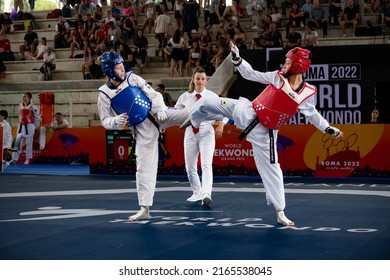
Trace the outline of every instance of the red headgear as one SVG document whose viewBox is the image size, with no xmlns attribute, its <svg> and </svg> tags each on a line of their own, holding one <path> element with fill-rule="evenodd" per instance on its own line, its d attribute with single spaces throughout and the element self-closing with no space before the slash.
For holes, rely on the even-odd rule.
<svg viewBox="0 0 390 280">
<path fill-rule="evenodd" d="M 301 74 L 305 73 L 310 66 L 310 61 L 309 57 L 310 51 L 299 47 L 296 47 L 288 52 L 286 56 L 287 58 L 291 59 L 291 66 L 288 72 L 288 73 L 292 75 Z"/>
</svg>

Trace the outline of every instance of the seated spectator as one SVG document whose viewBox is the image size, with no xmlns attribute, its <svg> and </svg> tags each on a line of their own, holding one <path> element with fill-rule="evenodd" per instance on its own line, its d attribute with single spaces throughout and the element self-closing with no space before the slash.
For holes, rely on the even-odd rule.
<svg viewBox="0 0 390 280">
<path fill-rule="evenodd" d="M 292 25 L 294 25 L 297 27 L 301 26 L 301 27 L 305 26 L 303 25 L 304 17 L 304 12 L 303 12 L 299 9 L 298 5 L 294 3 L 292 6 L 291 10 L 289 12 L 289 21 L 286 26 L 286 36 L 289 32 L 289 30 Z"/>
<path fill-rule="evenodd" d="M 247 39 L 247 36 L 245 32 L 241 27 L 242 26 L 238 25 L 234 27 L 234 38 L 233 36 L 234 41 L 238 41 L 236 40 L 240 39 L 244 45 Z"/>
<path fill-rule="evenodd" d="M 200 37 L 198 36 L 198 32 L 194 29 L 193 29 L 190 34 L 189 42 L 188 42 L 191 47 L 192 45 L 192 43 L 193 41 L 197 41 L 199 46 L 200 46 Z"/>
<path fill-rule="evenodd" d="M 112 16 L 114 17 L 117 23 L 120 22 L 122 14 L 122 12 L 120 8 L 119 9 L 118 5 L 119 7 L 118 2 L 114 1 L 111 1 L 111 10 L 110 8 Z"/>
<path fill-rule="evenodd" d="M 115 52 L 116 52 L 119 45 L 121 44 L 122 40 L 122 33 L 120 27 L 119 27 L 112 22 L 109 22 L 110 29 L 109 27 L 107 34 L 107 38 L 108 46 L 115 50 Z"/>
<path fill-rule="evenodd" d="M 91 46 L 87 46 L 84 52 L 83 61 L 81 67 L 81 72 L 84 80 L 91 78 L 92 78 L 92 75 L 90 69 L 96 57 L 95 53 Z"/>
<path fill-rule="evenodd" d="M 291 49 L 296 47 L 300 47 L 301 46 L 302 36 L 299 32 L 296 31 L 296 26 L 292 25 L 294 26 L 291 26 L 289 34 L 286 37 L 285 44 L 285 48 Z"/>
<path fill-rule="evenodd" d="M 125 1 L 124 6 L 122 9 L 122 16 L 124 17 L 128 17 L 132 14 L 134 14 L 134 9 L 133 9 L 131 1 Z"/>
<path fill-rule="evenodd" d="M 288 15 L 286 13 L 286 11 L 288 7 L 292 7 L 294 3 L 295 4 L 298 4 L 299 1 L 297 0 L 286 0 L 281 2 L 282 15 L 284 16 Z"/>
<path fill-rule="evenodd" d="M 88 33 L 88 39 L 89 43 L 94 44 L 95 42 L 95 37 L 94 39 L 96 28 L 97 28 L 96 23 L 92 17 L 90 13 L 89 12 L 86 16 L 85 22 L 84 23 L 85 29 Z"/>
<path fill-rule="evenodd" d="M 24 44 L 20 46 L 19 51 L 20 49 L 21 59 L 24 60 L 25 60 L 25 52 L 29 51 L 31 53 L 35 53 L 37 45 L 38 45 L 38 35 L 37 33 L 33 31 L 33 27 L 30 24 L 27 29 L 27 32 L 24 37 Z"/>
<path fill-rule="evenodd" d="M 111 10 L 107 10 L 106 13 L 106 17 L 105 22 L 107 30 L 109 27 L 109 23 L 110 21 L 114 22 L 115 25 L 117 25 L 117 21 L 116 20 L 112 15 L 112 14 Z"/>
<path fill-rule="evenodd" d="M 70 26 L 68 22 L 66 22 L 62 16 L 59 16 L 58 21 L 55 27 L 56 34 L 55 34 L 54 38 L 54 42 L 55 48 L 66 48 L 68 43 L 67 43 L 71 34 Z"/>
<path fill-rule="evenodd" d="M 277 6 L 272 6 L 271 10 L 271 14 L 270 14 L 272 21 L 273 22 L 275 23 L 277 28 L 280 28 L 282 26 L 281 22 L 282 16 L 279 12 Z"/>
<path fill-rule="evenodd" d="M 352 25 L 353 27 L 353 35 L 354 37 L 358 26 L 360 16 L 359 11 L 359 5 L 355 4 L 353 0 L 348 0 L 348 4 L 347 5 L 342 12 L 342 13 L 340 17 L 340 27 L 342 34 L 343 32 L 343 37 L 347 37 L 346 31 L 346 27 Z"/>
<path fill-rule="evenodd" d="M 339 16 L 342 10 L 342 5 L 341 0 L 333 0 L 329 2 L 328 9 L 329 17 L 328 15 L 329 25 L 339 26 L 337 25 L 341 24 L 339 22 Z"/>
<path fill-rule="evenodd" d="M 79 26 L 83 25 L 83 27 L 85 23 L 81 14 L 77 14 L 75 15 L 75 19 L 72 24 L 72 26 L 76 29 L 74 30 L 78 30 L 79 28 Z"/>
<path fill-rule="evenodd" d="M 318 34 L 317 32 L 310 23 L 308 23 L 305 28 L 304 34 L 302 42 L 302 47 L 304 47 L 305 48 L 318 46 Z"/>
<path fill-rule="evenodd" d="M 225 20 L 231 17 L 233 17 L 237 19 L 241 18 L 243 15 L 243 10 L 237 3 L 237 1 L 233 0 L 231 5 L 226 7 L 223 12 L 222 15 L 222 16 Z"/>
<path fill-rule="evenodd" d="M 272 22 L 270 25 L 269 31 L 264 35 L 264 43 L 263 47 L 266 48 L 272 48 L 279 47 L 283 47 L 282 38 L 281 32 L 277 30 L 276 24 Z"/>
<path fill-rule="evenodd" d="M 135 58 L 134 59 L 134 54 L 133 52 L 127 44 L 123 43 L 121 44 L 119 49 L 120 49 L 119 53 L 122 57 L 124 61 L 123 62 L 125 69 L 126 72 L 128 72 L 138 67 L 140 67 L 139 66 Z"/>
<path fill-rule="evenodd" d="M 209 57 L 211 53 L 211 47 L 212 39 L 209 33 L 208 29 L 204 28 L 206 29 L 203 29 L 202 34 L 200 37 L 200 41 L 201 55 L 203 58 Z"/>
<path fill-rule="evenodd" d="M 11 18 L 10 17 L 10 13 L 4 12 L 6 13 L 1 14 L 0 17 L 0 39 L 3 39 L 5 35 L 5 34 L 9 34 L 11 30 L 12 22 Z"/>
<path fill-rule="evenodd" d="M 320 6 L 320 4 L 319 0 L 314 0 L 313 5 L 315 6 L 310 10 L 309 15 L 309 17 L 307 21 L 307 23 L 311 23 L 314 28 L 321 27 L 322 27 L 323 31 L 323 37 L 325 38 L 327 37 L 328 29 L 328 22 L 327 13 L 324 8 Z"/>
<path fill-rule="evenodd" d="M 146 37 L 144 36 L 143 31 L 142 29 L 141 29 L 137 31 L 137 34 L 134 45 L 135 45 L 135 56 L 137 57 L 141 57 L 141 68 L 144 67 L 146 60 L 147 55 L 148 41 Z"/>
<path fill-rule="evenodd" d="M 52 52 L 52 50 L 50 46 L 47 48 L 47 52 L 43 55 L 43 64 L 40 69 L 40 73 L 44 73 L 46 81 L 47 80 L 51 80 L 52 77 L 51 72 L 56 69 L 56 57 L 54 52 Z"/>
<path fill-rule="evenodd" d="M 309 18 L 310 14 L 310 10 L 314 7 L 313 2 L 313 0 L 304 0 L 306 1 L 302 6 L 301 11 L 304 12 L 304 20 L 303 22 L 306 26 L 307 20 Z"/>
<path fill-rule="evenodd" d="M 93 18 L 95 22 L 99 22 L 103 19 L 103 15 L 104 15 L 102 7 L 100 5 L 96 5 L 94 10 L 93 13 Z"/>
<path fill-rule="evenodd" d="M 165 105 L 169 107 L 173 107 L 174 105 L 173 99 L 172 99 L 171 95 L 167 92 L 165 92 L 165 85 L 163 84 L 158 84 L 156 90 L 156 91 L 161 93 L 163 97 Z"/>
<path fill-rule="evenodd" d="M 108 28 L 106 28 L 106 25 L 104 20 L 101 20 L 99 23 L 99 27 L 95 32 L 95 37 L 94 35 L 95 42 L 94 40 L 95 46 L 101 45 L 99 44 L 103 43 L 107 44 L 107 40 Z"/>
<path fill-rule="evenodd" d="M 186 64 L 187 75 L 190 76 L 192 76 L 192 68 L 195 67 L 200 67 L 201 65 L 201 58 L 202 60 L 201 53 L 199 43 L 198 41 L 192 41 L 191 50 L 190 48 L 189 54 L 188 61 Z"/>
<path fill-rule="evenodd" d="M 256 12 L 261 11 L 265 8 L 266 4 L 264 0 L 248 0 L 248 4 L 245 7 L 246 10 L 249 17 L 253 17 L 256 13 Z"/>
<path fill-rule="evenodd" d="M 226 43 L 225 40 L 221 39 L 216 43 L 218 44 L 216 49 L 215 50 L 216 52 L 212 59 L 210 60 L 210 64 L 214 64 L 215 69 L 217 69 L 222 63 L 229 54 L 229 44 Z"/>
<path fill-rule="evenodd" d="M 47 42 L 46 37 L 42 37 L 41 39 L 41 43 L 39 43 L 34 54 L 33 53 L 32 59 L 36 60 L 40 60 L 43 59 L 43 55 L 46 53 L 48 46 L 47 47 Z"/>
<path fill-rule="evenodd" d="M 84 25 L 80 25 L 78 29 L 73 32 L 68 41 L 68 44 L 70 44 L 70 53 L 69 57 L 70 59 L 74 58 L 74 53 L 75 49 L 82 50 L 84 50 L 88 44 L 88 32 L 85 30 Z"/>
<path fill-rule="evenodd" d="M 77 13 L 83 16 L 84 16 L 88 14 L 93 14 L 93 12 L 95 8 L 95 4 L 91 2 L 93 1 L 91 0 L 80 0 L 79 8 Z"/>
<path fill-rule="evenodd" d="M 255 30 L 259 29 L 259 24 L 260 26 L 261 21 L 263 18 L 263 9 L 258 9 L 260 10 L 256 10 L 254 15 L 252 17 L 252 26 L 251 28 Z"/>
<path fill-rule="evenodd" d="M 65 118 L 64 120 L 63 115 L 61 112 L 57 112 L 55 115 L 54 120 L 51 124 L 46 126 L 46 128 L 51 130 L 54 131 L 60 129 L 68 128 L 69 127 L 69 123 Z"/>
<path fill-rule="evenodd" d="M 259 37 L 255 37 L 252 39 L 251 48 L 252 50 L 259 49 L 263 49 L 261 41 L 261 38 Z"/>
</svg>

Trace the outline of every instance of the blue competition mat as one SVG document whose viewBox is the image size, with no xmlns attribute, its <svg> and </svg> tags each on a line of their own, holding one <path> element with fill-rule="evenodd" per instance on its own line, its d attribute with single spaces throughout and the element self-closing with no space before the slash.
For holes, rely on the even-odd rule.
<svg viewBox="0 0 390 280">
<path fill-rule="evenodd" d="M 286 196 L 287 202 L 286 215 L 296 223 L 295 227 L 286 227 L 276 224 L 274 207 L 266 205 L 264 189 L 259 177 L 233 177 L 215 178 L 211 208 L 206 208 L 197 203 L 185 202 L 191 193 L 186 177 L 159 177 L 150 220 L 130 223 L 126 218 L 139 210 L 134 176 L 93 176 L 88 174 L 86 167 L 64 166 L 31 166 L 8 168 L 0 177 L 0 260 L 116 260 L 120 259 L 155 260 L 241 260 L 245 259 L 294 260 L 353 260 L 390 259 L 390 180 L 303 178 L 286 178 Z"/>
</svg>

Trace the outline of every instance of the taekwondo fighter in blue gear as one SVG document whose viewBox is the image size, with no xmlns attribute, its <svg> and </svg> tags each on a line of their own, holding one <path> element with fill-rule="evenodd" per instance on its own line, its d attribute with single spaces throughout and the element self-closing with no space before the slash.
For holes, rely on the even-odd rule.
<svg viewBox="0 0 390 280">
<path fill-rule="evenodd" d="M 130 71 L 126 73 L 124 67 L 122 57 L 115 52 L 104 52 L 100 59 L 102 69 L 104 74 L 108 79 L 107 83 L 103 85 L 99 88 L 99 96 L 97 102 L 101 123 L 108 130 L 123 129 L 125 125 L 130 127 L 135 137 L 136 143 L 135 151 L 136 157 L 136 182 L 139 205 L 142 208 L 134 215 L 129 217 L 129 221 L 136 221 L 150 218 L 149 209 L 153 204 L 153 199 L 155 191 L 158 163 L 158 148 L 159 130 L 167 127 L 180 125 L 188 116 L 188 111 L 169 108 L 165 105 L 162 95 L 149 86 L 146 81 L 139 76 Z"/>
<path fill-rule="evenodd" d="M 272 204 L 276 210 L 277 223 L 292 227 L 294 223 L 285 216 L 284 211 L 286 205 L 284 187 L 283 174 L 278 161 L 278 156 L 276 147 L 278 130 L 298 111 L 305 115 L 307 121 L 321 131 L 340 138 L 344 134 L 337 128 L 330 126 L 327 120 L 322 117 L 315 107 L 315 98 L 316 88 L 305 82 L 303 75 L 310 66 L 309 51 L 298 47 L 291 50 L 287 53 L 284 66 L 281 71 L 260 72 L 253 69 L 250 64 L 240 57 L 238 48 L 231 41 L 232 62 L 241 75 L 246 79 L 268 85 L 264 91 L 252 102 L 242 96 L 238 99 L 222 98 L 209 98 L 198 101 L 190 116 L 190 122 L 183 123 L 181 128 L 189 124 L 196 128 L 206 120 L 215 120 L 221 115 L 233 120 L 236 126 L 243 130 L 241 140 L 245 137 L 252 144 L 256 166 L 264 185 L 268 204 Z"/>
</svg>

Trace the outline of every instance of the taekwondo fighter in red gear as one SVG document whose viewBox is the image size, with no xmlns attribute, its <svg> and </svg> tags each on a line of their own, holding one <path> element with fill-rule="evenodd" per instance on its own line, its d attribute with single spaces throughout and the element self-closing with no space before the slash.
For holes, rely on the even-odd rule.
<svg viewBox="0 0 390 280">
<path fill-rule="evenodd" d="M 196 108 L 190 115 L 190 122 L 194 127 L 198 127 L 202 121 L 215 119 L 219 114 L 235 121 L 236 126 L 242 130 L 248 141 L 252 144 L 256 166 L 266 191 L 267 203 L 273 205 L 276 210 L 277 223 L 292 227 L 295 223 L 286 217 L 284 211 L 286 205 L 285 198 L 283 175 L 278 160 L 278 156 L 276 148 L 278 129 L 285 124 L 293 115 L 299 111 L 304 114 L 307 120 L 321 131 L 340 138 L 344 134 L 337 128 L 330 126 L 327 120 L 322 117 L 315 107 L 315 100 L 316 88 L 304 81 L 303 75 L 310 66 L 309 51 L 298 47 L 291 50 L 287 53 L 284 66 L 280 71 L 260 72 L 253 69 L 250 64 L 240 57 L 238 48 L 231 41 L 232 62 L 241 75 L 246 79 L 268 85 L 264 91 L 252 102 L 242 96 L 238 99 L 222 98 L 212 98 L 201 100 L 196 104 Z M 184 123 L 181 127 L 189 124 Z"/>
<path fill-rule="evenodd" d="M 30 92 L 25 92 L 23 95 L 23 102 L 19 104 L 19 120 L 18 133 L 22 133 L 22 141 L 20 141 L 20 145 L 19 150 L 23 147 L 23 138 L 26 142 L 26 153 L 25 164 L 29 164 L 31 159 L 33 158 L 33 142 L 35 130 L 39 125 L 40 121 L 40 117 L 39 112 L 36 106 L 34 105 L 32 95 Z M 17 161 L 19 157 L 19 153 L 14 152 L 12 156 L 12 161 Z"/>
<path fill-rule="evenodd" d="M 188 116 L 188 111 L 169 108 L 165 105 L 162 95 L 147 84 L 145 80 L 131 71 L 126 73 L 124 69 L 122 56 L 114 52 L 105 52 L 101 58 L 101 64 L 103 72 L 108 79 L 107 83 L 99 88 L 99 95 L 97 104 L 99 112 L 101 123 L 106 129 L 117 130 L 123 129 L 125 125 L 130 127 L 135 137 L 136 143 L 135 151 L 136 157 L 136 182 L 139 205 L 142 208 L 134 215 L 129 217 L 129 221 L 145 220 L 150 218 L 149 209 L 153 204 L 153 199 L 155 191 L 158 163 L 158 149 L 159 129 L 167 128 L 171 126 L 180 125 Z"/>
</svg>

